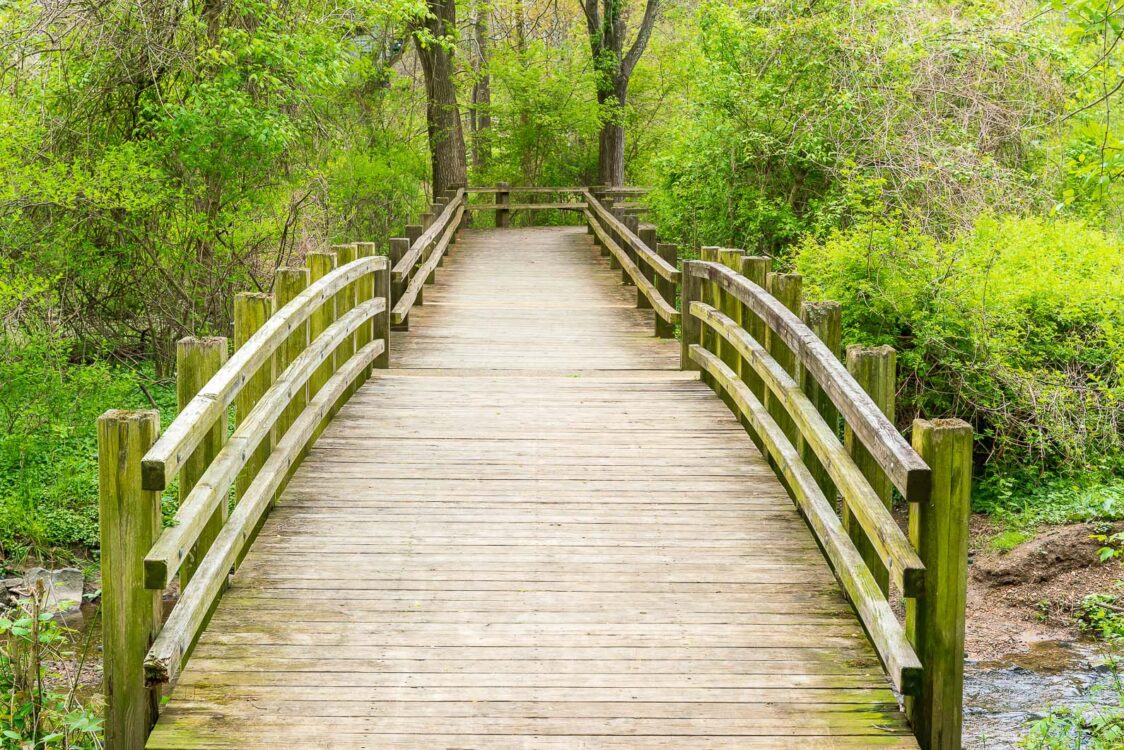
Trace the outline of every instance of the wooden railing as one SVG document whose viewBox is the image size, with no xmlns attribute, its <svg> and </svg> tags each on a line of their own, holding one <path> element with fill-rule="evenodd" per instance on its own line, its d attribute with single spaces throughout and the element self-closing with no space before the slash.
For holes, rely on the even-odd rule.
<svg viewBox="0 0 1124 750">
<path fill-rule="evenodd" d="M 175 679 L 233 570 L 243 555 L 270 506 L 326 422 L 375 368 L 388 368 L 390 261 L 376 256 L 374 243 L 358 243 L 307 256 L 308 267 L 278 269 L 273 294 L 239 294 L 234 306 L 235 353 L 228 360 L 226 338 L 180 340 L 177 353 L 178 415 L 161 437 L 157 412 L 108 411 L 98 422 L 100 486 L 104 673 L 107 699 L 106 746 L 113 748 L 142 748 L 158 713 L 160 685 Z M 180 503 L 172 524 L 162 529 L 161 492 L 177 478 Z M 164 622 L 162 608 L 163 592 L 179 574 L 179 599 Z M 227 417 L 233 405 L 238 424 L 228 438 Z"/>
<path fill-rule="evenodd" d="M 456 234 L 462 225 L 466 209 L 466 190 L 458 189 L 450 192 L 433 204 L 429 213 L 423 215 L 420 224 L 406 226 L 406 237 L 390 239 L 391 279 L 391 295 L 393 302 L 391 313 L 392 323 L 397 330 L 407 330 L 409 326 L 408 315 L 414 304 L 424 304 L 424 285 L 435 283 L 437 269 L 443 264 L 445 256 L 454 242 Z"/>
<path fill-rule="evenodd" d="M 629 192 L 590 189 L 584 193 L 588 227 L 612 267 L 622 270 L 622 283 L 637 287 L 637 307 L 654 309 L 657 336 L 672 336 L 680 323 L 682 369 L 697 370 L 738 416 L 779 475 L 819 543 L 885 667 L 893 686 L 903 695 L 911 724 L 923 750 L 960 750 L 968 519 L 970 501 L 972 429 L 960 420 L 915 420 L 912 446 L 893 425 L 897 359 L 891 347 L 849 347 L 841 362 L 841 304 L 834 302 L 804 302 L 800 275 L 771 272 L 773 259 L 715 247 L 701 248 L 701 260 L 687 260 L 678 271 L 676 247 L 657 242 L 656 230 L 613 201 Z M 909 505 L 909 534 L 904 533 L 890 511 L 895 487 Z M 893 613 L 891 585 L 905 601 L 905 623 Z"/>
</svg>

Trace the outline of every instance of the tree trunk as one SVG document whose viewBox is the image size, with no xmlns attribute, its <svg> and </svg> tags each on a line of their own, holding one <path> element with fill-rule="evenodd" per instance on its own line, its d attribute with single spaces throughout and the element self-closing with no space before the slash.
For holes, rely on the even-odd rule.
<svg viewBox="0 0 1124 750">
<path fill-rule="evenodd" d="M 453 78 L 454 67 L 451 49 L 434 42 L 425 43 L 415 34 L 415 40 L 425 79 L 427 98 L 427 129 L 432 165 L 434 198 L 441 196 L 447 189 L 467 186 L 466 149 Z M 429 0 L 428 6 L 432 16 L 424 21 L 424 26 L 434 38 L 441 39 L 455 34 L 456 28 L 455 0 Z"/>
<path fill-rule="evenodd" d="M 616 93 L 603 96 L 599 96 L 602 112 L 610 105 L 613 109 L 612 116 L 604 121 L 600 132 L 599 151 L 599 184 L 611 187 L 623 186 L 625 178 L 625 130 L 621 121 L 625 105 L 628 80 L 615 84 Z"/>
<path fill-rule="evenodd" d="M 489 166 L 491 151 L 491 119 L 490 108 L 491 104 L 490 85 L 488 36 L 489 32 L 488 15 L 489 10 L 485 5 L 476 10 L 475 34 L 479 58 L 478 65 L 478 79 L 473 89 L 472 127 L 473 131 L 473 165 L 479 172 L 484 170 Z"/>
</svg>

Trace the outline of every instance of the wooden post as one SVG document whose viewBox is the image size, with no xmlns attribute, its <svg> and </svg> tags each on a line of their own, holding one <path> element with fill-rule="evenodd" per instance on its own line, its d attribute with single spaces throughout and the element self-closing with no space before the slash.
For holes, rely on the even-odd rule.
<svg viewBox="0 0 1124 750">
<path fill-rule="evenodd" d="M 867 393 L 892 424 L 895 420 L 896 376 L 896 351 L 890 346 L 871 347 L 849 346 L 846 353 L 847 368 L 858 383 Z M 889 509 L 892 503 L 892 484 L 876 460 L 856 437 L 849 426 L 845 426 L 844 441 L 846 447 L 856 464 L 875 492 Z M 854 542 L 883 593 L 888 591 L 889 580 L 888 572 L 857 522 L 844 504 L 842 514 L 843 525 Z"/>
<path fill-rule="evenodd" d="M 684 261 L 680 286 L 681 332 L 681 369 L 687 371 L 697 371 L 702 368 L 690 358 L 690 345 L 701 343 L 701 322 L 690 313 L 690 306 L 693 301 L 703 301 L 703 280 L 691 274 L 690 268 L 695 261 Z"/>
<path fill-rule="evenodd" d="M 725 248 L 718 251 L 718 262 L 736 272 L 740 273 L 743 253 L 740 249 L 731 249 Z M 721 311 L 728 317 L 739 323 L 742 317 L 742 305 L 732 294 L 723 294 L 722 299 Z M 733 346 L 723 347 L 723 361 L 736 373 L 740 373 L 742 369 L 741 357 Z"/>
<path fill-rule="evenodd" d="M 922 750 L 960 750 L 962 730 L 964 642 L 967 577 L 968 534 L 971 493 L 972 454 L 972 430 L 968 424 L 958 419 L 914 420 L 912 445 L 932 470 L 932 491 L 928 503 L 910 503 L 910 537 L 926 569 L 926 583 L 923 595 L 915 599 L 906 599 L 906 632 L 924 669 L 919 696 L 906 698 L 906 708 L 914 731 Z"/>
<path fill-rule="evenodd" d="M 768 273 L 766 279 L 766 290 L 788 309 L 799 316 L 801 307 L 802 289 L 802 278 L 800 274 L 788 273 Z M 801 442 L 799 432 L 781 402 L 766 389 L 764 403 L 769 413 L 783 430 L 792 445 L 799 450 Z M 765 334 L 765 346 L 769 353 L 787 373 L 796 377 L 796 360 L 794 354 L 772 330 L 767 328 Z"/>
<path fill-rule="evenodd" d="M 306 260 L 310 273 L 310 284 L 320 280 L 336 269 L 338 258 L 335 252 L 314 251 L 306 254 Z M 334 297 L 322 305 L 310 317 L 310 341 L 315 341 L 336 319 L 336 301 Z M 308 383 L 309 399 L 313 398 L 330 378 L 334 372 L 335 364 L 330 356 L 316 369 Z M 313 435 L 313 442 L 320 435 L 327 424 L 326 419 L 318 426 Z"/>
<path fill-rule="evenodd" d="M 497 191 L 495 195 L 495 205 L 502 206 L 509 203 L 509 194 L 508 189 L 510 185 L 504 181 L 497 184 Z M 510 211 L 502 208 L 497 208 L 495 212 L 495 223 L 497 228 L 507 228 L 510 224 Z"/>
<path fill-rule="evenodd" d="M 636 226 L 636 233 L 640 240 L 651 250 L 656 251 L 656 227 L 650 223 Z M 656 277 L 654 269 L 645 261 L 640 260 L 637 253 L 636 260 L 642 275 L 650 282 L 654 284 Z M 653 309 L 651 302 L 638 287 L 637 292 L 637 301 L 636 305 L 638 309 Z"/>
<path fill-rule="evenodd" d="M 706 280 L 701 280 L 700 301 L 720 310 L 722 302 L 722 291 L 717 283 Z M 721 358 L 722 344 L 720 337 L 708 326 L 700 323 L 699 345 Z M 699 249 L 700 260 L 718 264 L 720 247 L 712 246 L 704 246 Z M 703 369 L 700 376 L 705 383 L 713 388 L 715 384 L 707 372 Z"/>
<path fill-rule="evenodd" d="M 389 242 L 389 258 L 392 269 L 401 260 L 409 249 L 411 241 L 407 238 L 391 238 Z M 392 308 L 402 296 L 408 283 L 407 278 L 400 281 L 391 281 L 390 296 L 388 307 Z M 400 324 L 394 326 L 392 330 L 403 331 L 409 331 L 409 317 L 407 314 Z"/>
<path fill-rule="evenodd" d="M 670 305 L 675 306 L 677 293 L 674 282 L 669 281 L 657 275 L 656 282 L 656 287 L 663 299 Z M 654 249 L 661 258 L 673 266 L 677 266 L 678 258 L 678 249 L 676 245 L 667 243 L 657 243 Z M 675 324 L 667 321 L 657 315 L 655 321 L 655 336 L 663 338 L 675 338 Z"/>
<path fill-rule="evenodd" d="M 360 304 L 375 298 L 375 284 L 374 271 L 363 275 L 356 283 L 356 303 Z M 357 351 L 376 338 L 373 319 L 361 325 L 355 336 L 355 350 Z M 373 242 L 358 242 L 356 245 L 358 258 L 374 257 L 376 248 Z M 366 366 L 360 374 L 355 385 L 356 391 L 369 377 L 373 366 Z"/>
<path fill-rule="evenodd" d="M 161 620 L 161 590 L 146 589 L 143 560 L 161 531 L 161 492 L 141 489 L 141 459 L 158 438 L 160 419 L 157 411 L 133 411 L 108 410 L 97 421 L 100 531 L 102 586 L 101 611 L 103 635 L 106 748 L 143 748 L 159 711 L 159 688 L 146 688 L 143 663 L 148 649 L 158 632 Z"/>
<path fill-rule="evenodd" d="M 374 369 L 388 369 L 390 365 L 391 333 L 391 317 L 390 310 L 391 282 L 390 265 L 389 260 L 386 266 L 375 271 L 373 275 L 373 293 L 376 298 L 382 297 L 387 300 L 387 310 L 373 318 L 373 332 L 374 340 L 382 339 L 384 343 L 384 352 L 374 359 L 372 364 Z"/>
<path fill-rule="evenodd" d="M 407 225 L 405 228 L 405 234 L 409 241 L 409 246 L 411 249 L 424 231 L 423 225 Z M 424 305 L 424 285 L 418 292 L 415 302 L 416 305 Z M 425 257 L 420 257 L 415 264 L 409 271 L 408 278 L 411 279 L 417 274 L 417 264 L 423 261 Z"/>
<path fill-rule="evenodd" d="M 272 314 L 273 304 L 272 294 L 246 292 L 236 295 L 234 306 L 234 350 L 238 350 L 263 326 Z M 273 358 L 269 358 L 248 381 L 235 398 L 235 414 L 238 421 L 243 421 L 272 384 L 275 378 Z M 235 498 L 241 499 L 271 452 L 271 436 L 266 436 L 239 474 L 235 484 Z"/>
<path fill-rule="evenodd" d="M 626 239 L 625 236 L 621 236 L 618 243 L 622 248 L 626 256 L 632 261 L 633 265 L 639 266 L 638 255 L 631 242 Z M 625 216 L 620 217 L 626 229 L 630 231 L 633 235 L 637 234 L 639 227 L 635 217 Z M 630 275 L 622 268 L 621 273 L 621 283 L 625 285 L 633 285 L 634 282 Z M 641 296 L 638 289 L 638 297 Z"/>
<path fill-rule="evenodd" d="M 309 270 L 304 268 L 279 268 L 276 273 L 274 283 L 274 315 L 308 287 L 309 281 Z M 297 358 L 307 345 L 309 328 L 307 322 L 295 328 L 286 341 L 275 353 L 275 372 L 279 377 L 293 360 Z M 282 438 L 298 415 L 302 412 L 307 401 L 307 387 L 297 388 L 289 405 L 276 421 L 274 432 L 274 445 Z"/>
<path fill-rule="evenodd" d="M 356 300 L 356 281 L 341 289 L 335 297 L 337 318 L 342 316 L 351 311 L 355 306 Z M 355 353 L 355 338 L 353 336 L 344 339 L 336 349 L 335 358 L 335 366 L 338 371 Z M 338 259 L 339 268 L 357 260 L 357 246 L 353 243 L 333 246 Z M 334 407 L 329 413 L 333 418 L 340 408 L 348 399 L 353 391 L 353 387 L 349 386 L 341 395 Z"/>
<path fill-rule="evenodd" d="M 202 338 L 186 337 L 177 342 L 176 374 L 177 408 L 181 412 L 194 397 L 228 359 L 228 343 L 226 338 L 218 337 Z M 227 417 L 225 411 L 185 462 L 179 474 L 178 494 L 181 505 L 227 441 Z M 201 532 L 197 542 L 180 567 L 181 588 L 187 585 L 199 563 L 221 530 L 229 510 L 226 503 L 220 503 Z"/>
<path fill-rule="evenodd" d="M 741 262 L 741 275 L 760 287 L 765 289 L 767 277 L 771 263 L 771 259 L 764 256 L 744 256 Z M 742 328 L 749 333 L 752 338 L 764 347 L 766 343 L 766 326 L 764 322 L 749 306 L 742 305 Z M 742 379 L 758 399 L 763 403 L 765 390 L 763 381 L 753 367 L 745 367 L 742 373 Z"/>
<path fill-rule="evenodd" d="M 601 244 L 601 256 L 609 258 L 610 269 L 614 270 L 620 267 L 615 258 L 607 247 Z M 604 209 L 613 214 L 613 201 L 609 198 L 605 198 L 600 201 Z M 607 231 L 611 238 L 613 233 L 602 224 L 603 229 Z M 595 220 L 600 220 L 595 218 Z"/>
<path fill-rule="evenodd" d="M 804 302 L 801 311 L 801 319 L 838 359 L 841 348 L 841 305 L 837 302 Z M 801 388 L 835 434 L 838 430 L 839 412 L 818 382 L 803 367 L 799 367 L 797 380 Z M 834 506 L 837 495 L 837 490 L 826 469 L 807 443 L 801 445 L 802 460 L 830 503 Z"/>
</svg>

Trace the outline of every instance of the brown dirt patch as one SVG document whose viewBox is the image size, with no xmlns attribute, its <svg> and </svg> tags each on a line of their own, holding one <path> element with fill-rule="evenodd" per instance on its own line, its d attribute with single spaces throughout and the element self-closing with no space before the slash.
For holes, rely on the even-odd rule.
<svg viewBox="0 0 1124 750">
<path fill-rule="evenodd" d="M 1081 637 L 1074 615 L 1082 599 L 1089 594 L 1114 591 L 1116 581 L 1124 578 L 1124 568 L 1114 562 L 1103 564 L 1098 561 L 1097 552 L 1101 545 L 1088 537 L 1100 530 L 1089 523 L 1042 528 L 1034 538 L 1005 553 L 991 552 L 983 543 L 994 534 L 987 519 L 979 516 L 972 521 L 974 557 L 969 568 L 969 585 L 967 607 L 966 646 L 968 658 L 986 660 L 1029 649 L 1034 643 L 1050 640 L 1075 640 Z"/>
</svg>

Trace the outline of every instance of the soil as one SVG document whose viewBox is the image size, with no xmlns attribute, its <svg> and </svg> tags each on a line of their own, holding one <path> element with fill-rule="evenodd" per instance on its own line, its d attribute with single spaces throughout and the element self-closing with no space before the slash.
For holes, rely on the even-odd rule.
<svg viewBox="0 0 1124 750">
<path fill-rule="evenodd" d="M 1116 561 L 1100 563 L 1097 554 L 1102 544 L 1089 538 L 1092 534 L 1104 533 L 1105 525 L 1079 524 L 1042 528 L 1032 539 L 1005 553 L 988 550 L 986 543 L 996 533 L 986 516 L 973 517 L 971 526 L 972 550 L 969 571 L 966 634 L 966 658 L 985 661 L 1030 650 L 1035 644 L 1051 641 L 1073 641 L 1083 637 L 1074 616 L 1083 598 L 1090 594 L 1116 592 L 1116 581 L 1124 579 L 1124 568 Z"/>
</svg>

